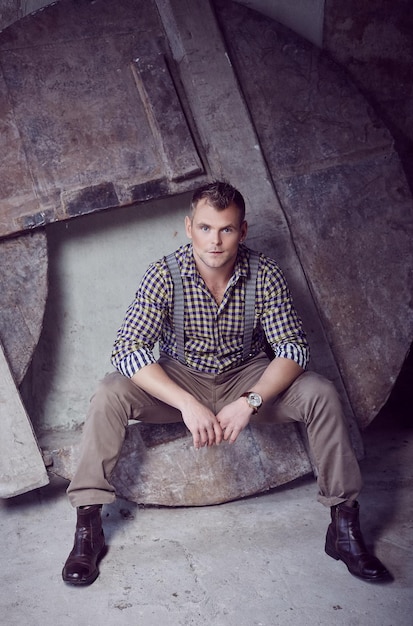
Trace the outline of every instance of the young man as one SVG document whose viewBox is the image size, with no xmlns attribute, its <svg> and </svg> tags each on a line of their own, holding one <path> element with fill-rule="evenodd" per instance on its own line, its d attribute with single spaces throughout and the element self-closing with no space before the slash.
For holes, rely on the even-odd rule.
<svg viewBox="0 0 413 626">
<path fill-rule="evenodd" d="M 106 376 L 92 399 L 83 434 L 80 463 L 68 489 L 69 499 L 78 512 L 74 546 L 63 569 L 63 581 L 76 585 L 88 585 L 98 577 L 98 562 L 106 550 L 101 520 L 101 505 L 114 502 L 115 494 L 110 479 L 121 449 L 128 421 L 132 419 L 155 423 L 184 421 L 192 435 L 195 448 L 218 444 L 224 440 L 234 445 L 239 434 L 251 420 L 277 422 L 300 421 L 305 424 L 318 473 L 319 502 L 331 508 L 331 522 L 328 528 L 325 549 L 331 557 L 342 560 L 352 574 L 367 581 L 382 581 L 390 578 L 390 574 L 379 560 L 367 551 L 360 529 L 357 498 L 362 486 L 360 473 L 338 397 L 333 385 L 321 376 L 306 370 L 309 356 L 307 341 L 281 271 L 272 259 L 252 252 L 243 244 L 247 234 L 244 198 L 228 183 L 217 181 L 199 188 L 193 195 L 190 215 L 185 218 L 186 233 L 191 242 L 150 266 L 144 276 L 117 336 L 111 360 L 117 371 Z M 245 310 L 246 288 L 254 266 L 256 277 L 253 287 L 252 314 Z M 177 320 L 178 301 L 174 298 L 179 290 L 177 280 L 181 282 L 183 292 L 182 321 Z M 159 341 L 160 357 L 157 362 L 151 350 Z M 273 358 L 269 359 L 265 351 L 266 343 L 271 347 Z"/>
</svg>

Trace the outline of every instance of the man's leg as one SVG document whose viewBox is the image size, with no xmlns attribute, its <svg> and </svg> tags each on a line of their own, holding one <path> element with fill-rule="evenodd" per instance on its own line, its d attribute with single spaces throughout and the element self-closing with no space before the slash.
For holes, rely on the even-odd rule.
<svg viewBox="0 0 413 626">
<path fill-rule="evenodd" d="M 115 498 L 114 489 L 110 482 L 110 477 L 119 457 L 129 419 L 143 419 L 154 422 L 176 422 L 182 418 L 179 412 L 149 396 L 128 379 L 115 372 L 106 376 L 92 398 L 83 430 L 79 463 L 67 491 L 70 502 L 77 508 L 77 520 L 74 544 L 62 572 L 63 581 L 76 585 L 89 585 L 98 577 L 98 562 L 106 551 L 101 519 L 101 505 L 113 502 Z"/>
<path fill-rule="evenodd" d="M 331 521 L 327 532 L 325 550 L 328 555 L 337 560 L 341 559 L 353 575 L 370 582 L 380 582 L 393 579 L 382 563 L 367 550 L 360 527 L 359 518 L 359 506 L 357 499 L 362 487 L 362 481 L 358 462 L 352 446 L 348 428 L 338 395 L 333 384 L 324 378 L 312 372 L 308 372 L 301 375 L 274 404 L 274 420 L 283 422 L 291 420 L 303 422 L 306 427 L 310 446 L 318 473 L 319 501 L 331 509 Z"/>
<path fill-rule="evenodd" d="M 351 443 L 348 427 L 337 392 L 333 384 L 323 377 L 311 372 L 306 372 L 297 378 L 290 387 L 273 402 L 264 403 L 250 423 L 277 423 L 300 422 L 305 424 L 313 457 L 317 470 L 317 478 L 319 491 L 318 500 L 331 510 L 331 522 L 326 536 L 326 553 L 333 558 L 343 560 L 352 574 L 368 581 L 382 581 L 391 579 L 391 575 L 379 560 L 368 552 L 361 533 L 359 522 L 359 506 L 356 500 L 363 486 L 358 462 Z M 218 410 L 223 404 L 240 396 L 243 392 L 254 389 L 254 384 L 269 363 L 264 354 L 256 357 L 230 374 L 221 376 L 222 388 L 219 394 Z"/>
<path fill-rule="evenodd" d="M 298 421 L 305 424 L 310 447 L 317 472 L 317 479 L 319 491 L 318 500 L 324 505 L 330 507 L 349 501 L 356 501 L 362 488 L 362 480 L 358 462 L 351 442 L 348 427 L 337 392 L 333 384 L 325 378 L 313 372 L 306 372 L 300 376 L 276 401 L 273 406 L 273 419 L 278 422 Z"/>
<path fill-rule="evenodd" d="M 139 420 L 149 423 L 170 423 L 182 421 L 181 412 L 150 396 L 121 374 L 115 372 L 106 376 L 92 398 L 83 430 L 80 457 L 76 471 L 67 491 L 71 503 L 77 510 L 77 522 L 74 545 L 63 569 L 62 575 L 65 582 L 77 585 L 91 584 L 98 576 L 98 562 L 105 550 L 101 518 L 101 505 L 113 502 L 115 498 L 115 490 L 109 481 L 121 451 L 129 419 Z M 211 376 L 198 374 L 174 360 L 166 357 L 161 357 L 159 362 L 171 378 L 183 387 L 189 390 L 202 402 L 211 407 Z"/>
<path fill-rule="evenodd" d="M 177 422 L 182 419 L 180 412 L 148 395 L 127 378 L 116 372 L 107 375 L 100 384 L 91 400 L 86 420 L 83 428 L 79 460 L 75 473 L 67 491 L 70 502 L 75 507 L 97 504 L 101 505 L 113 502 L 115 498 L 114 488 L 110 483 L 110 478 L 120 454 L 129 420 L 133 419 L 155 423 Z"/>
<path fill-rule="evenodd" d="M 252 417 L 251 424 L 303 422 L 306 427 L 311 448 L 318 475 L 319 499 L 325 506 L 333 506 L 349 500 L 356 500 L 362 487 L 362 482 L 358 463 L 350 439 L 347 425 L 338 395 L 333 384 L 322 376 L 312 372 L 305 372 L 295 380 L 287 390 L 273 401 L 264 403 L 256 415 Z M 261 353 L 236 369 L 217 377 L 217 412 L 225 404 L 237 398 L 246 391 L 254 389 L 254 385 L 268 365 L 269 360 L 265 354 Z"/>
</svg>

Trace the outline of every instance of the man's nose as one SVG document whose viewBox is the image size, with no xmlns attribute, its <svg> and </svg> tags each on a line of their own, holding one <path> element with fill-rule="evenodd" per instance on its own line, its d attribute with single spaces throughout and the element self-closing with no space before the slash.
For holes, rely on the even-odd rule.
<svg viewBox="0 0 413 626">
<path fill-rule="evenodd" d="M 217 245 L 221 244 L 221 235 L 220 231 L 211 231 L 212 233 L 212 239 L 213 243 Z"/>
</svg>

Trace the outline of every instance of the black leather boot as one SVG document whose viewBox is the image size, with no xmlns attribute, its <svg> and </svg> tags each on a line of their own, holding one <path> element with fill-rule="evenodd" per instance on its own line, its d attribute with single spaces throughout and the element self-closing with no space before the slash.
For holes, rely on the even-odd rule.
<svg viewBox="0 0 413 626">
<path fill-rule="evenodd" d="M 75 585 L 89 585 L 95 581 L 99 573 L 98 564 L 99 559 L 103 556 L 106 551 L 105 541 L 101 521 L 101 505 L 93 505 L 86 507 L 77 509 L 77 522 L 75 534 L 74 545 L 64 566 L 62 573 L 63 580 L 67 583 Z"/>
<path fill-rule="evenodd" d="M 370 582 L 382 582 L 392 580 L 392 576 L 379 559 L 368 552 L 361 532 L 359 520 L 359 506 L 356 502 L 354 507 L 343 504 L 331 507 L 331 522 L 328 528 L 325 546 L 325 550 L 328 555 L 336 560 L 341 559 L 346 565 L 350 573 L 357 577 Z"/>
</svg>

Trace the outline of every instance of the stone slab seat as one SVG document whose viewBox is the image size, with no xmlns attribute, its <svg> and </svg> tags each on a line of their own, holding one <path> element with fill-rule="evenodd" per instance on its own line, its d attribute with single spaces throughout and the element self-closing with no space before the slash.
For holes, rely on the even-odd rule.
<svg viewBox="0 0 413 626">
<path fill-rule="evenodd" d="M 306 447 L 299 428 L 294 424 L 249 426 L 241 433 L 234 445 L 224 442 L 217 446 L 195 450 L 189 432 L 183 424 L 149 425 L 141 423 L 133 423 L 128 427 L 121 455 L 112 477 L 112 482 L 118 496 L 139 504 L 170 506 L 198 506 L 218 504 L 266 491 L 294 480 L 313 471 Z M 80 429 L 69 431 L 55 431 L 43 434 L 40 438 L 40 444 L 49 472 L 70 480 L 75 469 L 79 453 Z"/>
</svg>

